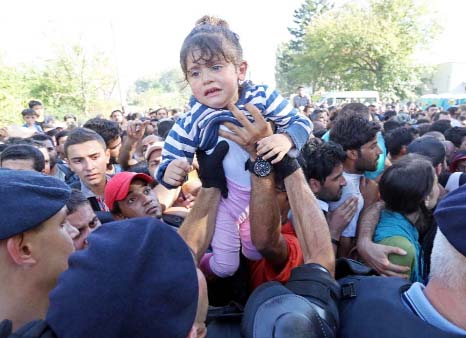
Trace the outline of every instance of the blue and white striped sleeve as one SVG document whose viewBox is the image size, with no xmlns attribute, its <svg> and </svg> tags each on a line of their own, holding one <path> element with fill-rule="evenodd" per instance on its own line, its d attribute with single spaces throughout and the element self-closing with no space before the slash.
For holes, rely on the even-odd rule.
<svg viewBox="0 0 466 338">
<path fill-rule="evenodd" d="M 306 117 L 300 114 L 299 111 L 292 106 L 289 101 L 284 98 L 275 90 L 266 86 L 262 86 L 265 90 L 265 109 L 263 112 L 264 117 L 268 120 L 273 121 L 278 128 L 279 132 L 284 132 L 288 134 L 292 140 L 296 148 L 300 150 L 308 140 L 313 128 L 312 122 Z"/>
<path fill-rule="evenodd" d="M 194 155 L 197 149 L 197 145 L 193 137 L 185 129 L 184 125 L 185 119 L 180 119 L 173 126 L 164 142 L 164 147 L 162 151 L 162 161 L 158 169 L 156 176 L 157 181 L 168 189 L 177 188 L 174 186 L 170 185 L 163 181 L 163 177 L 168 166 L 174 159 L 183 159 L 190 163 L 192 163 Z"/>
</svg>

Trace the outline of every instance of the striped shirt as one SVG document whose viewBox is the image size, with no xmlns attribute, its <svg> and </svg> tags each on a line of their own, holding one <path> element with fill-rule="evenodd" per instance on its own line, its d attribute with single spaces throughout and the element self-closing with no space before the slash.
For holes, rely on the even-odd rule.
<svg viewBox="0 0 466 338">
<path fill-rule="evenodd" d="M 214 148 L 217 144 L 219 127 L 223 122 L 231 122 L 240 125 L 231 112 L 225 109 L 214 109 L 206 106 L 193 99 L 191 106 L 191 110 L 181 117 L 172 128 L 165 141 L 162 156 L 162 162 L 157 173 L 157 181 L 169 189 L 175 188 L 163 181 L 165 171 L 170 162 L 176 159 L 183 159 L 191 163 L 197 150 L 207 151 Z M 307 141 L 312 131 L 312 123 L 307 117 L 300 115 L 298 111 L 291 106 L 289 102 L 276 91 L 265 85 L 256 85 L 246 82 L 242 87 L 240 97 L 236 105 L 249 120 L 253 121 L 252 115 L 244 108 L 247 103 L 254 104 L 262 113 L 266 120 L 274 122 L 278 133 L 287 133 L 299 151 Z"/>
</svg>

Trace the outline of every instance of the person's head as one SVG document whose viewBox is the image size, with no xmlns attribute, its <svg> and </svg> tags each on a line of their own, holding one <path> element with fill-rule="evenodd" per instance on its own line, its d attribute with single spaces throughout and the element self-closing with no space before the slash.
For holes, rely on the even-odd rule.
<svg viewBox="0 0 466 338">
<path fill-rule="evenodd" d="M 115 219 L 120 219 L 140 217 L 154 217 L 161 218 L 162 209 L 157 197 L 152 188 L 153 179 L 148 175 L 129 172 L 121 172 L 112 177 L 105 187 L 104 201 L 112 213 Z"/>
<path fill-rule="evenodd" d="M 195 98 L 201 103 L 212 108 L 223 108 L 231 103 L 235 103 L 239 97 L 239 82 L 246 79 L 247 64 L 243 59 L 242 48 L 240 44 L 238 35 L 230 30 L 227 22 L 221 19 L 208 16 L 204 16 L 196 22 L 196 25 L 184 40 L 180 53 L 180 62 L 182 70 Z"/>
<path fill-rule="evenodd" d="M 436 131 L 441 133 L 444 134 L 446 130 L 452 127 L 451 125 L 451 121 L 449 120 L 438 120 L 434 122 L 433 122 L 429 130 L 432 131 Z"/>
<path fill-rule="evenodd" d="M 458 106 L 452 106 L 448 108 L 447 111 L 450 115 L 450 116 L 452 119 L 456 119 L 457 118 L 459 113 L 459 109 Z"/>
<path fill-rule="evenodd" d="M 320 122 L 324 124 L 325 125 L 327 125 L 329 121 L 329 117 L 327 111 L 325 110 L 317 109 L 315 110 L 314 110 L 310 116 L 311 121 L 314 122 Z"/>
<path fill-rule="evenodd" d="M 456 152 L 452 157 L 450 165 L 450 171 L 451 173 L 456 172 L 461 172 L 466 173 L 466 153 L 465 149 L 460 151 Z"/>
<path fill-rule="evenodd" d="M 2 220 L 0 227 L 0 274 L 2 281 L 2 288 L 7 287 L 9 277 L 17 281 L 22 280 L 21 285 L 11 286 L 21 291 L 23 284 L 35 284 L 34 292 L 44 293 L 42 298 L 47 299 L 48 292 L 55 286 L 59 274 L 66 270 L 68 266 L 68 257 L 74 251 L 73 238 L 77 235 L 77 231 L 66 222 L 66 203 L 70 194 L 70 188 L 63 182 L 55 178 L 32 171 L 21 171 L 6 169 L 0 169 L 0 203 L 2 207 L 0 212 Z"/>
<path fill-rule="evenodd" d="M 35 144 L 37 144 L 43 147 L 47 150 L 49 157 L 50 165 L 50 169 L 54 168 L 57 162 L 57 152 L 53 142 L 53 140 L 50 136 L 43 134 L 36 134 L 31 137 Z"/>
<path fill-rule="evenodd" d="M 438 120 L 451 120 L 451 117 L 449 112 L 445 111 L 440 111 L 438 116 Z"/>
<path fill-rule="evenodd" d="M 35 125 L 38 115 L 35 110 L 31 109 L 25 109 L 21 112 L 23 119 L 27 125 L 31 126 Z"/>
<path fill-rule="evenodd" d="M 420 210 L 422 204 L 429 209 L 433 209 L 437 203 L 439 195 L 439 190 L 437 182 L 437 177 L 431 162 L 429 159 L 417 154 L 409 154 L 394 162 L 393 165 L 387 168 L 382 175 L 379 184 L 379 189 L 381 196 L 385 203 L 387 209 L 404 214 L 409 214 Z"/>
<path fill-rule="evenodd" d="M 162 158 L 162 153 L 164 142 L 157 142 L 148 147 L 144 155 L 148 165 L 148 169 L 151 177 L 155 177 L 157 171 L 161 162 Z"/>
<path fill-rule="evenodd" d="M 330 140 L 341 145 L 346 153 L 348 164 L 351 165 L 356 172 L 373 171 L 377 168 L 377 163 L 381 150 L 377 143 L 377 134 L 380 130 L 379 125 L 360 116 L 348 116 L 337 120 L 330 132 Z"/>
<path fill-rule="evenodd" d="M 384 121 L 386 121 L 386 122 L 391 120 L 395 117 L 397 116 L 397 112 L 394 110 L 387 110 L 386 112 L 385 110 L 384 117 Z"/>
<path fill-rule="evenodd" d="M 167 109 L 163 108 L 158 108 L 154 113 L 156 119 L 160 120 L 161 119 L 167 118 L 169 117 Z"/>
<path fill-rule="evenodd" d="M 372 116 L 369 113 L 368 107 L 365 105 L 361 103 L 353 102 L 354 103 L 349 103 L 344 105 L 341 109 L 338 114 L 337 119 L 344 118 L 346 118 L 350 116 L 359 116 L 364 118 L 368 120 L 372 120 Z"/>
<path fill-rule="evenodd" d="M 64 150 L 64 145 L 70 132 L 67 130 L 62 130 L 55 135 L 56 144 L 57 154 L 59 158 L 64 159 L 66 158 Z"/>
<path fill-rule="evenodd" d="M 347 184 L 343 175 L 343 163 L 346 158 L 346 154 L 340 145 L 332 142 L 327 143 L 319 140 L 313 140 L 304 146 L 301 152 L 301 166 L 311 189 L 318 198 L 326 202 L 337 201 L 340 199 L 343 187 Z"/>
<path fill-rule="evenodd" d="M 466 150 L 466 127 L 453 127 L 448 129 L 447 129 L 444 134 L 445 135 L 445 139 L 452 142 L 458 150 Z"/>
<path fill-rule="evenodd" d="M 436 104 L 431 104 L 433 105 L 428 106 L 426 110 L 428 118 L 432 118 L 433 115 L 439 112 L 439 109 Z"/>
<path fill-rule="evenodd" d="M 297 92 L 299 96 L 303 96 L 305 95 L 304 91 L 304 87 L 303 86 L 299 86 L 297 89 Z"/>
<path fill-rule="evenodd" d="M 24 144 L 18 144 L 14 145 L 8 145 L 6 149 L 1 152 L 0 157 L 0 167 L 5 168 L 17 170 L 32 170 L 43 173 L 45 168 L 45 160 L 43 154 L 35 147 L 30 145 Z"/>
<path fill-rule="evenodd" d="M 423 136 L 412 141 L 408 146 L 408 154 L 418 154 L 426 157 L 430 159 L 432 164 L 434 167 L 438 176 L 442 172 L 445 167 L 445 163 L 446 153 L 445 147 L 442 142 L 435 138 L 430 136 Z"/>
<path fill-rule="evenodd" d="M 80 190 L 72 190 L 71 194 L 66 203 L 67 211 L 66 219 L 72 226 L 78 230 L 79 235 L 74 238 L 73 241 L 75 248 L 79 250 L 87 247 L 88 243 L 87 239 L 91 231 L 97 229 L 101 224 L 99 219 L 96 215 L 85 195 Z"/>
<path fill-rule="evenodd" d="M 175 121 L 169 118 L 161 120 L 160 120 L 158 124 L 158 134 L 164 141 L 168 134 L 174 125 L 175 123 Z"/>
<path fill-rule="evenodd" d="M 387 150 L 392 157 L 402 156 L 407 154 L 408 150 L 407 149 L 408 145 L 415 139 L 415 134 L 412 128 L 400 127 L 384 135 L 385 142 Z"/>
<path fill-rule="evenodd" d="M 118 123 L 104 119 L 100 118 L 94 118 L 87 121 L 82 127 L 87 128 L 93 130 L 101 136 L 104 139 L 108 152 L 109 150 L 110 160 L 112 164 L 117 163 L 118 158 L 122 142 L 121 137 L 121 129 Z"/>
<path fill-rule="evenodd" d="M 123 114 L 121 110 L 113 110 L 110 115 L 110 119 L 115 122 L 121 124 L 123 122 L 124 118 Z"/>
<path fill-rule="evenodd" d="M 127 337 L 150 338 L 177 338 L 198 337 L 193 330 L 202 329 L 197 323 L 204 322 L 206 313 L 206 287 L 203 275 L 198 273 L 191 251 L 182 238 L 170 227 L 152 218 L 138 218 L 104 224 L 89 237 L 90 246 L 85 250 L 79 250 L 70 257 L 70 267 L 60 278 L 58 285 L 50 294 L 50 304 L 46 320 L 58 337 L 78 338 Z"/>
<path fill-rule="evenodd" d="M 144 137 L 141 142 L 143 155 L 144 154 L 146 154 L 147 149 L 154 144 L 155 144 L 158 142 L 163 142 L 163 140 L 161 137 L 154 135 L 147 135 L 149 136 Z"/>
<path fill-rule="evenodd" d="M 466 186 L 463 185 L 450 193 L 441 200 L 435 211 L 434 216 L 438 229 L 434 241 L 431 258 L 430 278 L 455 291 L 464 290 L 466 278 L 466 244 L 465 240 L 466 236 L 464 222 L 464 216 L 466 212 Z"/>
<path fill-rule="evenodd" d="M 106 175 L 107 164 L 109 160 L 109 153 L 107 150 L 105 142 L 101 136 L 92 130 L 84 128 L 75 128 L 69 135 L 64 147 L 66 156 L 68 160 L 69 166 L 79 177 L 82 183 L 83 183 L 90 188 L 95 187 L 100 187 L 106 183 Z"/>
<path fill-rule="evenodd" d="M 30 100 L 28 104 L 29 109 L 30 109 L 34 110 L 39 117 L 42 115 L 44 110 L 43 105 L 40 101 L 34 100 Z"/>
<path fill-rule="evenodd" d="M 397 121 L 393 120 L 395 119 L 391 119 L 383 123 L 383 128 L 385 133 L 387 133 L 395 129 L 402 127 L 402 124 Z"/>
</svg>

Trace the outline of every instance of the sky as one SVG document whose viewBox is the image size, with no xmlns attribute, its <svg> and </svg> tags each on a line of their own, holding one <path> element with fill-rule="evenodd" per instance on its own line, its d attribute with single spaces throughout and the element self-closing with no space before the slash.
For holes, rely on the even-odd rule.
<svg viewBox="0 0 466 338">
<path fill-rule="evenodd" d="M 133 0 L 129 1 L 87 0 L 15 0 L 3 0 L 0 15 L 0 52 L 4 60 L 9 64 L 28 63 L 39 64 L 48 57 L 53 56 L 53 45 L 58 42 L 69 43 L 79 41 L 85 46 L 105 51 L 111 56 L 111 60 L 118 72 L 123 87 L 127 87 L 137 78 L 179 66 L 179 51 L 184 38 L 194 26 L 194 22 L 204 14 L 216 15 L 227 20 L 232 30 L 239 34 L 245 57 L 249 64 L 249 77 L 256 83 L 274 84 L 275 54 L 278 45 L 291 37 L 286 28 L 292 24 L 293 11 L 300 6 L 303 0 L 236 0 L 232 1 L 214 0 Z M 466 46 L 463 42 L 464 29 L 462 22 L 466 7 L 466 0 L 431 0 L 429 3 L 437 18 L 444 27 L 443 32 L 433 44 L 431 49 L 419 54 L 420 62 L 435 63 L 454 61 L 466 61 Z"/>
</svg>

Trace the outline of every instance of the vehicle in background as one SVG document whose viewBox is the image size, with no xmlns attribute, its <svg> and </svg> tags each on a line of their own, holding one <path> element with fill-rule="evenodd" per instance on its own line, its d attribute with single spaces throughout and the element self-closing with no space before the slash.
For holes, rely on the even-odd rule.
<svg viewBox="0 0 466 338">
<path fill-rule="evenodd" d="M 423 109 L 432 104 L 436 104 L 439 107 L 445 110 L 452 106 L 458 106 L 466 103 L 466 94 L 441 93 L 442 94 L 428 94 L 421 96 L 420 100 Z"/>
<path fill-rule="evenodd" d="M 379 93 L 376 91 L 338 91 L 333 92 L 327 92 L 323 94 L 318 102 L 319 106 L 323 105 L 330 106 L 339 106 L 345 103 L 359 102 L 367 105 L 379 103 Z"/>
</svg>

